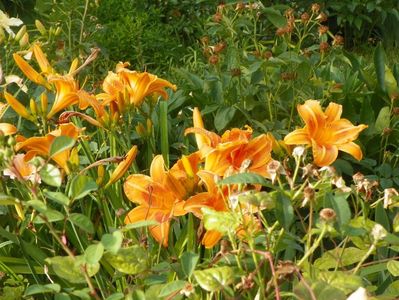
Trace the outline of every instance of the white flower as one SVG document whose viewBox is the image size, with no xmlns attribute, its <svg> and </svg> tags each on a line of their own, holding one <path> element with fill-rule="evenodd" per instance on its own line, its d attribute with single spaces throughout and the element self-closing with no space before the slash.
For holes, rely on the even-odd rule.
<svg viewBox="0 0 399 300">
<path fill-rule="evenodd" d="M 0 9 L 0 27 L 4 28 L 10 36 L 15 37 L 15 36 L 14 32 L 9 28 L 12 26 L 19 26 L 23 24 L 22 20 L 15 18 L 14 17 L 10 18 L 2 11 Z"/>
<path fill-rule="evenodd" d="M 366 289 L 362 287 L 360 287 L 348 297 L 347 300 L 367 300 L 368 298 Z"/>
<path fill-rule="evenodd" d="M 387 232 L 383 226 L 377 223 L 376 223 L 372 229 L 371 234 L 375 242 L 376 242 L 383 239 L 387 236 Z"/>
</svg>

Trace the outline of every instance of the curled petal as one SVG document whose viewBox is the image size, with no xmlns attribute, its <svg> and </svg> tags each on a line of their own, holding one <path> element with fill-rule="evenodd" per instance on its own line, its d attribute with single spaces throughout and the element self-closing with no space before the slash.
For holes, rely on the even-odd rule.
<svg viewBox="0 0 399 300">
<path fill-rule="evenodd" d="M 17 128 L 13 125 L 8 123 L 0 123 L 0 135 L 6 135 L 4 136 L 15 134 L 17 132 Z"/>
<path fill-rule="evenodd" d="M 197 137 L 197 135 L 201 135 L 204 139 L 202 139 L 202 143 L 201 144 L 202 146 L 207 145 L 211 147 L 216 147 L 216 145 L 220 143 L 221 140 L 219 136 L 215 133 L 207 130 L 203 128 L 193 127 L 191 128 L 187 128 L 184 133 L 186 135 L 190 133 L 195 133 Z"/>
<path fill-rule="evenodd" d="M 338 148 L 338 149 L 347 153 L 351 155 L 358 160 L 361 160 L 363 156 L 361 149 L 358 145 L 353 142 L 349 142 L 349 143 L 339 145 Z"/>
<path fill-rule="evenodd" d="M 363 125 L 354 126 L 349 120 L 345 119 L 341 119 L 332 123 L 330 128 L 332 132 L 333 133 L 331 138 L 335 145 L 344 144 L 350 142 L 358 138 L 359 135 L 361 131 L 362 131 L 368 127 L 369 126 L 361 124 Z"/>
<path fill-rule="evenodd" d="M 288 134 L 284 139 L 284 143 L 288 145 L 307 145 L 311 144 L 311 141 L 308 132 L 306 128 L 300 128 L 302 129 L 298 129 Z"/>
<path fill-rule="evenodd" d="M 313 139 L 312 141 L 312 149 L 313 153 L 314 161 L 315 164 L 320 167 L 324 166 L 328 166 L 332 164 L 336 159 L 338 155 L 338 150 L 337 146 L 331 145 L 318 145 Z"/>
</svg>

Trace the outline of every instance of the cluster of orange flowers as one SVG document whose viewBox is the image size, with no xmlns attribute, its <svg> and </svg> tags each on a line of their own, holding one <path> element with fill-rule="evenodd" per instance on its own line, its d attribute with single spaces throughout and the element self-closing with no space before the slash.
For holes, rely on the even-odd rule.
<svg viewBox="0 0 399 300">
<path fill-rule="evenodd" d="M 236 193 L 243 192 L 243 186 L 219 186 L 218 181 L 233 174 L 249 172 L 269 177 L 267 165 L 272 161 L 271 154 L 275 141 L 271 134 L 263 134 L 253 137 L 252 130 L 248 125 L 245 129 L 232 128 L 220 136 L 213 132 L 206 130 L 199 110 L 195 108 L 193 112 L 193 127 L 186 129 L 185 134 L 195 134 L 198 151 L 177 161 L 170 169 L 166 169 L 162 156 L 155 156 L 151 165 L 149 176 L 138 174 L 130 175 L 124 183 L 124 191 L 129 200 L 138 205 L 126 215 L 125 223 L 132 223 L 145 220 L 154 220 L 159 223 L 150 227 L 151 234 L 162 245 L 167 246 L 170 222 L 172 218 L 191 213 L 202 219 L 205 207 L 221 212 L 237 209 L 230 202 L 229 198 Z M 76 111 L 62 113 L 60 117 L 61 123 L 56 128 L 43 136 L 26 138 L 17 135 L 16 151 L 22 151 L 26 154 L 16 156 L 13 172 L 20 173 L 20 178 L 27 178 L 33 167 L 23 164 L 36 156 L 48 158 L 53 141 L 60 136 L 66 136 L 77 141 L 83 130 L 68 121 L 70 116 L 79 116 L 92 123 L 101 127 L 107 127 L 132 107 L 139 107 L 143 102 L 145 97 L 155 93 L 167 99 L 166 87 L 176 89 L 171 83 L 146 72 L 140 73 L 126 69 L 126 64 L 118 64 L 115 73 L 110 71 L 103 84 L 103 93 L 93 95 L 81 89 L 74 77 L 79 69 L 76 61 L 73 62 L 67 75 L 60 75 L 54 71 L 40 47 L 36 44 L 31 48 L 41 71 L 37 72 L 20 55 L 14 54 L 16 63 L 28 78 L 46 89 L 40 97 L 40 107 L 32 100 L 29 110 L 12 95 L 4 92 L 6 102 L 22 117 L 34 122 L 40 116 L 49 121 L 58 113 L 73 105 L 78 105 L 81 110 L 91 106 L 96 114 L 96 119 Z M 354 126 L 350 121 L 341 118 L 342 106 L 331 102 L 324 112 L 319 102 L 314 100 L 309 100 L 297 107 L 305 126 L 288 134 L 283 140 L 286 145 L 305 145 L 312 148 L 314 161 L 317 166 L 328 166 L 336 160 L 339 150 L 349 153 L 358 160 L 362 159 L 362 152 L 359 146 L 353 142 L 367 125 Z M 106 186 L 118 181 L 127 171 L 138 153 L 137 147 L 133 146 L 112 174 Z M 67 173 L 71 172 L 67 163 L 77 157 L 77 150 L 68 148 L 53 155 L 51 159 Z M 209 230 L 202 236 L 202 244 L 209 248 L 216 244 L 223 234 L 216 230 Z M 242 225 L 257 227 L 259 223 L 248 221 L 255 208 L 238 206 L 243 214 Z M 7 123 L 0 123 L 0 134 L 10 135 L 17 133 L 17 127 Z M 47 95 L 50 91 L 56 94 L 51 109 L 47 108 Z M 0 119 L 7 104 L 0 104 Z"/>
</svg>

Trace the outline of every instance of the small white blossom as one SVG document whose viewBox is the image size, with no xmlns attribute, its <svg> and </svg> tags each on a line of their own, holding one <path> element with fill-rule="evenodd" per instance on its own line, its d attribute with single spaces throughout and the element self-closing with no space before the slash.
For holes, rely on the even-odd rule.
<svg viewBox="0 0 399 300">
<path fill-rule="evenodd" d="M 365 288 L 361 287 L 360 287 L 348 297 L 347 300 L 368 300 L 367 292 Z"/>
<path fill-rule="evenodd" d="M 9 18 L 4 12 L 0 10 L 0 27 L 4 28 L 10 36 L 15 37 L 15 33 L 12 31 L 10 27 L 13 26 L 19 26 L 23 24 L 22 20 L 21 20 L 17 18 Z"/>
</svg>

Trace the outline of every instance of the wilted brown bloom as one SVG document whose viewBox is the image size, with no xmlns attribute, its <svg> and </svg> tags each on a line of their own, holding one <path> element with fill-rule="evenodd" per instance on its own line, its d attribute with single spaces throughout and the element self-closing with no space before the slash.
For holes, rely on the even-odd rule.
<svg viewBox="0 0 399 300">
<path fill-rule="evenodd" d="M 358 172 L 352 176 L 353 180 L 354 180 L 355 184 L 357 184 L 365 179 L 365 177 L 362 173 Z"/>
<path fill-rule="evenodd" d="M 287 33 L 287 28 L 285 27 L 281 27 L 276 30 L 276 35 L 281 36 L 282 36 Z"/>
<path fill-rule="evenodd" d="M 387 136 L 391 134 L 393 130 L 391 128 L 387 127 L 385 128 L 384 128 L 382 133 L 383 133 L 384 136 Z"/>
<path fill-rule="evenodd" d="M 268 60 L 269 59 L 273 56 L 273 53 L 272 52 L 268 50 L 268 51 L 263 52 L 262 55 L 263 58 Z"/>
<path fill-rule="evenodd" d="M 399 194 L 397 190 L 393 188 L 386 188 L 388 189 L 384 189 L 384 208 L 387 208 L 394 203 L 394 199 L 396 203 L 399 199 Z"/>
<path fill-rule="evenodd" d="M 322 220 L 328 223 L 330 223 L 334 222 L 336 218 L 336 214 L 334 210 L 330 208 L 325 208 L 320 211 L 319 215 L 321 219 Z"/>
<path fill-rule="evenodd" d="M 219 12 L 217 12 L 213 17 L 213 21 L 217 23 L 220 23 L 223 17 L 221 13 Z"/>
<path fill-rule="evenodd" d="M 235 10 L 237 11 L 241 11 L 245 8 L 245 4 L 242 2 L 240 2 L 236 4 Z"/>
<path fill-rule="evenodd" d="M 328 32 L 328 28 L 329 30 L 328 26 L 322 25 L 320 25 L 318 29 L 319 35 L 322 35 Z"/>
<path fill-rule="evenodd" d="M 281 79 L 287 81 L 291 80 L 295 80 L 297 77 L 297 73 L 295 72 L 284 72 L 282 73 L 281 74 Z"/>
<path fill-rule="evenodd" d="M 322 23 L 327 21 L 328 17 L 327 16 L 324 12 L 322 12 L 317 16 L 316 20 L 318 20 Z"/>
<path fill-rule="evenodd" d="M 304 198 L 301 206 L 304 207 L 308 202 L 313 201 L 315 196 L 315 192 L 313 188 L 312 187 L 308 185 L 304 190 Z"/>
<path fill-rule="evenodd" d="M 329 48 L 329 44 L 326 42 L 321 42 L 319 46 L 320 52 L 323 53 L 327 52 L 327 51 Z"/>
<path fill-rule="evenodd" d="M 217 53 L 215 54 L 219 53 L 225 49 L 227 45 L 225 42 L 220 42 L 214 46 L 213 49 L 214 53 Z"/>
<path fill-rule="evenodd" d="M 212 55 L 213 56 L 210 56 L 208 61 L 210 62 L 208 63 L 215 65 L 219 62 L 219 58 L 218 55 Z"/>
<path fill-rule="evenodd" d="M 241 74 L 241 69 L 239 68 L 234 68 L 230 70 L 230 72 L 233 77 L 238 76 L 242 75 Z"/>
<path fill-rule="evenodd" d="M 317 3 L 313 3 L 311 7 L 312 12 L 316 14 L 319 13 L 320 9 L 320 5 Z"/>
<path fill-rule="evenodd" d="M 200 38 L 201 43 L 204 45 L 208 45 L 209 41 L 209 37 L 208 36 L 204 36 Z"/>
<path fill-rule="evenodd" d="M 394 107 L 392 111 L 394 115 L 399 115 L 399 107 Z"/>
<path fill-rule="evenodd" d="M 334 38 L 333 45 L 336 46 L 340 46 L 344 45 L 344 40 L 343 36 L 337 34 L 337 35 L 334 36 Z"/>
<path fill-rule="evenodd" d="M 301 20 L 303 23 L 307 23 L 309 21 L 310 17 L 310 15 L 306 12 L 304 12 L 301 16 Z"/>
</svg>

